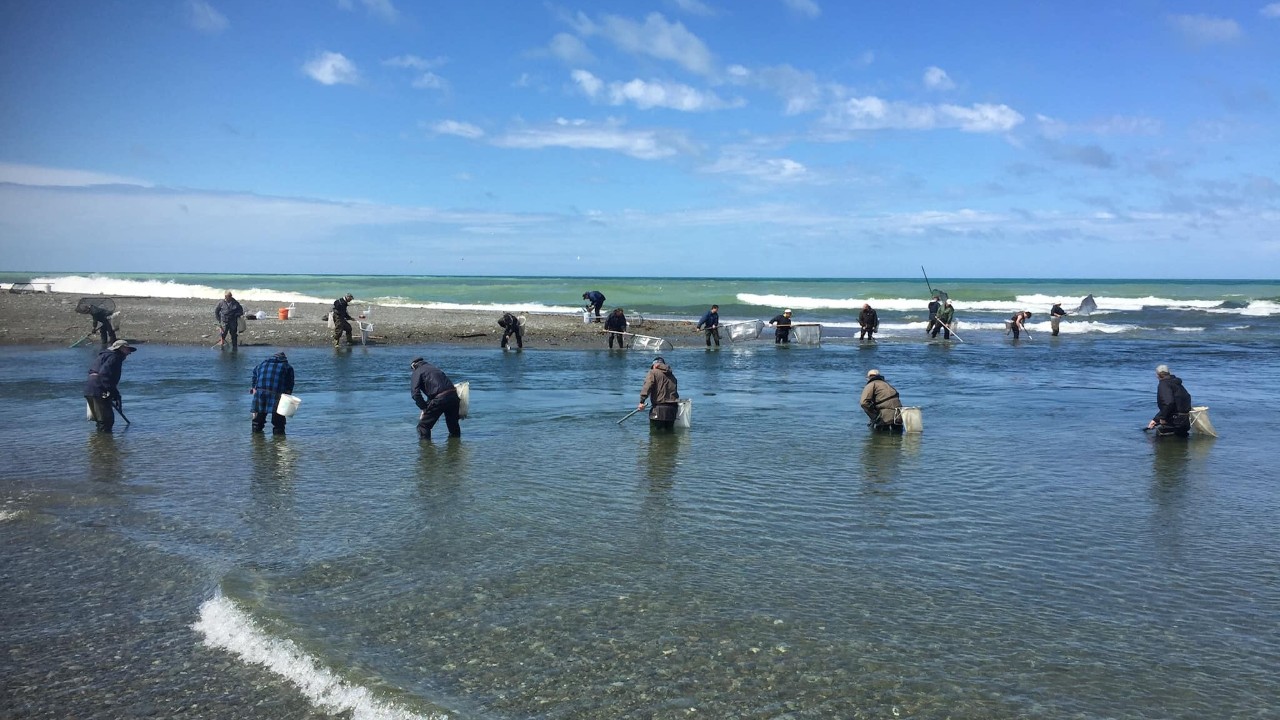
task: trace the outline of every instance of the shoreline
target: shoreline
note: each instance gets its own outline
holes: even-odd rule
[[[499,348],[503,331],[497,324],[502,312],[467,310],[433,310],[366,304],[355,301],[352,309],[373,308],[365,322],[373,322],[369,346],[437,344]],[[133,343],[184,346],[213,346],[219,342],[218,328],[213,313],[218,301],[192,298],[124,297],[113,297],[122,322],[116,335]],[[71,345],[93,326],[90,317],[74,312],[82,295],[56,292],[23,294],[0,292],[0,345]],[[297,304],[294,318],[279,320],[277,303],[249,302],[245,304],[246,331],[240,334],[240,346],[323,347],[332,345],[332,333],[324,319],[332,305],[319,303]],[[525,348],[581,349],[604,348],[608,340],[601,323],[586,323],[578,314],[523,314]],[[629,331],[663,338],[678,347],[703,343],[702,333],[693,331],[694,321],[646,320],[631,323]],[[247,318],[260,310],[268,315],[262,320]],[[96,334],[83,345],[97,345]],[[361,334],[353,328],[357,345]]]

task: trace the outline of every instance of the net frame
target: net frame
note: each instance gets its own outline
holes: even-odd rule
[[[821,339],[822,325],[819,323],[794,323],[790,326],[789,335],[789,341],[794,344],[821,346]]]
[[[105,297],[83,297],[78,301],[75,311],[81,314],[89,314],[95,310],[102,310],[108,313],[116,313],[116,304],[113,298]]]
[[[721,328],[725,330],[724,337],[730,342],[737,342],[750,340],[754,340],[759,338],[765,326],[763,321],[757,319],[755,320],[743,321],[728,323],[722,323]]]
[[[678,401],[677,415],[674,423],[674,427],[679,428],[690,428],[692,420],[692,399],[682,399]]]
[[[455,390],[459,400],[459,419],[466,419],[469,414],[469,394],[470,386],[469,381],[463,381],[455,384]]]
[[[1209,417],[1209,406],[1194,406],[1189,413],[1189,417],[1192,428],[1198,432],[1213,437],[1219,437]]]
[[[666,351],[674,349],[672,344],[664,338],[634,334],[630,335],[631,342],[629,347],[637,349],[657,351]]]

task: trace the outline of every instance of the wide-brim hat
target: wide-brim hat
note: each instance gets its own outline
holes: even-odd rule
[[[120,351],[131,352],[136,351],[137,348],[128,344],[126,340],[121,339],[111,343],[107,348],[112,351]]]

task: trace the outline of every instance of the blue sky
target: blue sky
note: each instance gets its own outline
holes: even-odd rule
[[[633,276],[914,277],[922,264],[938,277],[1276,278],[1280,269],[1280,2],[892,2],[800,0],[663,0],[572,4],[528,1],[289,0],[28,0],[0,4],[0,243],[7,270]]]

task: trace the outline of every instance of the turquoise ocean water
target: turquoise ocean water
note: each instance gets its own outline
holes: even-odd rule
[[[931,281],[955,297],[967,343],[927,343],[923,331],[924,281],[634,280],[212,276],[79,278],[68,273],[46,277],[64,292],[203,297],[231,286],[247,305],[351,293],[368,302],[576,312],[582,290],[600,288],[616,304],[647,316],[692,317],[718,301],[729,318],[769,317],[785,306],[832,329],[820,347],[777,348],[766,339],[709,350],[687,345],[665,353],[695,411],[692,429],[652,436],[641,416],[617,423],[634,405],[651,353],[540,349],[534,335],[523,353],[438,345],[289,350],[303,403],[285,439],[250,437],[246,388],[252,368],[276,349],[251,345],[235,356],[202,348],[145,346],[127,361],[122,388],[131,425],[101,438],[84,421],[80,387],[93,349],[0,347],[0,421],[10,428],[0,516],[4,709],[19,717],[169,715],[200,717],[713,718],[1159,718],[1268,717],[1280,703],[1280,525],[1273,443],[1280,351],[1277,282]],[[459,441],[416,442],[407,361],[422,354],[472,387],[472,410]],[[1168,362],[1210,413],[1221,437],[1158,442],[1140,429],[1154,412],[1154,365]],[[925,419],[921,436],[870,435],[855,402],[866,368],[878,366]],[[1002,334],[1000,321],[1020,306],[1037,313],[1093,293],[1100,311],[1017,343]],[[882,341],[863,345],[841,333],[864,301],[882,309]]]

